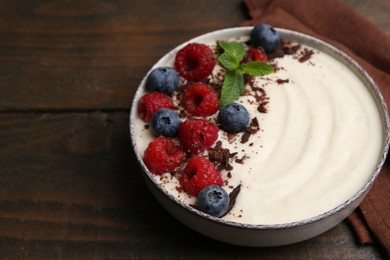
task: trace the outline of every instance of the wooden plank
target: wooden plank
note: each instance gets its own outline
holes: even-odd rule
[[[217,259],[366,259],[380,259],[381,255],[374,246],[361,246],[356,244],[350,229],[346,223],[342,223],[319,237],[295,245],[273,248],[250,248],[228,245],[206,238],[187,228],[176,220],[160,206],[147,189],[131,150],[129,136],[127,112],[91,113],[0,113],[0,211],[0,258],[34,257],[39,258],[90,258],[177,259],[190,258]]]
[[[70,1],[36,1],[27,3],[23,0],[2,2],[0,8],[0,110],[6,111],[31,109],[46,110],[117,108],[128,108],[136,88],[145,74],[160,57],[177,45],[198,35],[221,28],[236,26],[246,17],[239,0],[231,1],[227,4],[224,0],[214,1],[173,1],[143,0],[109,2],[105,1],[85,1],[81,4]]]
[[[195,36],[218,29],[236,26],[242,21],[248,19],[242,0],[191,1],[171,0],[162,2],[158,0],[106,1],[99,0],[75,1],[32,1],[16,0],[14,1],[0,1],[0,111],[21,111],[26,110],[45,111],[50,110],[65,111],[70,110],[125,109],[129,107],[136,88],[145,74],[160,57],[177,45]],[[382,0],[343,0],[353,9],[361,13],[383,30],[390,34],[390,19],[388,19],[389,2]]]

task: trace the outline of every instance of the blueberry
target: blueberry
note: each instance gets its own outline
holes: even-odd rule
[[[173,137],[176,135],[181,124],[181,121],[179,116],[178,113],[172,110],[165,108],[161,108],[153,115],[150,122],[150,126],[151,130],[155,136],[158,136]]]
[[[249,114],[247,110],[243,105],[236,103],[233,103],[226,105],[220,109],[217,120],[218,123],[222,129],[229,133],[236,133],[241,131],[245,129],[247,126],[249,122]]]
[[[201,190],[198,195],[197,198],[198,209],[203,212],[216,217],[222,217],[226,212],[228,208],[229,202],[229,196],[226,191],[222,188],[218,186],[214,185],[209,185]]]
[[[266,53],[270,53],[276,50],[279,46],[280,40],[280,36],[279,34],[271,25],[267,24],[257,24],[251,32],[250,36],[251,38],[251,42],[254,47],[262,47],[265,51]]]
[[[180,78],[178,73],[174,68],[170,67],[158,67],[151,71],[151,72],[148,76],[145,85],[146,89],[150,91],[156,91],[168,94],[172,94],[178,87],[180,82]]]

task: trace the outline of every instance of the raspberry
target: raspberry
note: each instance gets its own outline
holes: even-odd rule
[[[185,154],[176,143],[172,139],[164,137],[158,137],[150,143],[144,153],[144,162],[148,168],[152,173],[160,175],[164,173],[173,171],[183,163],[185,159]]]
[[[166,94],[158,92],[151,92],[141,97],[140,101],[139,99],[138,108],[137,106],[139,116],[146,122],[149,123],[153,115],[158,109],[163,108],[169,108],[169,109],[173,108],[173,102],[171,98],[171,97]]]
[[[191,81],[198,81],[206,78],[210,75],[213,70],[216,63],[213,52],[207,45],[198,43],[190,43],[180,50],[176,54],[174,66],[181,76]]]
[[[268,62],[267,57],[263,48],[259,47],[260,48],[249,48],[246,52],[245,56],[243,60],[244,62],[253,61],[259,61]]]
[[[189,159],[187,164],[179,180],[180,183],[185,192],[190,195],[197,196],[200,191],[204,188],[210,185],[214,185],[221,186],[223,183],[222,178],[220,174],[216,169],[212,162],[203,157],[197,156]]]
[[[196,83],[191,85],[184,90],[182,98],[183,105],[187,112],[194,116],[208,116],[213,114],[217,112],[219,107],[218,104],[218,97],[216,91],[210,86],[206,84],[202,83]]]
[[[185,151],[191,154],[197,154],[209,148],[213,145],[217,138],[219,129],[216,125],[211,123],[204,119],[197,119],[195,120],[188,120],[182,123],[179,129],[178,138]]]

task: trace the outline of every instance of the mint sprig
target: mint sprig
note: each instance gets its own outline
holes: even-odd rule
[[[264,62],[258,61],[252,61],[245,63],[240,62],[244,58],[246,51],[245,46],[241,43],[237,42],[233,42],[219,41],[218,43],[219,47],[223,50],[223,54],[219,55],[218,60],[222,66],[226,69],[226,72],[221,92],[221,98],[220,96],[219,106],[222,107],[237,100],[241,96],[245,89],[244,78],[244,74],[255,76],[263,76],[274,72],[273,67],[268,64]]]
[[[237,70],[227,70],[225,76],[223,84],[221,91],[221,94],[219,102],[219,106],[222,107],[227,104],[231,103],[239,97],[243,92],[245,88],[243,74],[238,72]]]

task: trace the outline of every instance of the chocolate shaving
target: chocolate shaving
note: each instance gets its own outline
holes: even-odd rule
[[[251,125],[250,127],[246,128],[245,131],[251,134],[255,134],[257,131],[257,129],[252,127]]]
[[[251,126],[252,127],[258,130],[260,129],[259,123],[257,117],[255,117],[252,119]]]
[[[277,79],[276,83],[277,82],[279,84],[289,83],[289,79]]]
[[[289,55],[295,54],[294,53],[294,52],[290,46],[287,46],[283,47],[284,54]]]
[[[228,149],[222,149],[222,152],[225,165],[229,164],[230,152]]]
[[[231,171],[233,168],[229,161],[231,159],[230,158],[234,157],[237,153],[230,153],[230,150],[222,147],[222,142],[218,140],[215,147],[213,148],[208,149],[208,152],[209,160],[213,162],[216,166],[219,171],[224,170]]]
[[[188,84],[180,83],[177,89],[179,95],[180,93],[181,95],[181,91],[182,92],[187,88],[189,84],[187,83]]]
[[[181,118],[185,118],[186,116],[186,112],[185,111],[181,109],[181,110],[178,111],[179,117]]]
[[[249,140],[251,133],[246,131],[245,131],[242,136],[241,140],[241,144],[242,142],[243,144],[247,142]]]
[[[233,170],[233,168],[229,163],[225,165],[224,169],[228,170],[229,171]]]
[[[222,149],[223,159],[222,165],[223,164],[225,169],[229,171],[230,171],[234,168],[230,165],[229,161],[230,157],[230,151],[227,149]]]
[[[313,51],[306,48],[304,48],[301,54],[303,55],[303,56],[299,58],[299,62],[303,63],[304,62],[310,59],[313,53],[314,55],[314,52]]]
[[[296,53],[301,47],[301,45],[294,45],[296,46],[292,46],[291,48],[294,53]]]
[[[178,192],[179,193],[183,193],[184,191],[182,187],[176,186],[175,188]]]
[[[223,158],[222,154],[219,152],[213,149],[209,149],[208,153],[209,157],[209,160],[213,162],[221,162]]]
[[[216,150],[220,150],[222,147],[222,140],[221,142],[220,140],[216,142],[215,148]]]
[[[231,158],[235,157],[238,153],[239,152],[233,152],[235,153],[230,153],[229,157]]]
[[[273,52],[267,55],[268,60],[271,60],[276,58],[280,58],[284,56],[285,54],[283,50],[282,49],[278,49]]]
[[[259,87],[253,87],[252,89],[254,92],[254,96],[259,105],[258,106],[257,110],[261,113],[266,113],[267,111],[266,105],[268,104],[268,98],[266,93],[264,89]]]
[[[232,134],[228,133],[227,136],[229,142],[235,138],[236,134]]]
[[[239,185],[232,190],[229,194],[229,203],[228,208],[224,215],[222,217],[229,213],[234,206],[236,201],[236,199],[241,189],[241,184]]]
[[[245,143],[249,140],[250,136],[250,135],[254,134],[260,130],[259,124],[257,119],[256,117],[252,119],[250,126],[249,126],[245,129],[241,139],[241,143]]]
[[[245,154],[241,159],[237,158],[235,161],[235,162],[240,164],[244,164],[244,161],[246,157],[245,158]]]
[[[225,166],[226,165],[220,164],[218,164],[217,169],[219,172],[223,170],[224,170]]]
[[[269,103],[267,102],[266,102],[259,104],[259,106],[257,108],[258,112],[263,113],[267,113],[268,111],[267,107],[265,106]]]
[[[277,58],[281,58],[285,55],[292,55],[297,54],[297,52],[301,49],[301,45],[296,45],[292,46],[292,43],[288,41],[283,41],[283,39],[280,43],[279,47],[273,52],[268,54],[267,56],[268,60],[272,60]],[[271,64],[275,66],[275,70],[277,70],[279,68],[275,65],[277,64]]]

